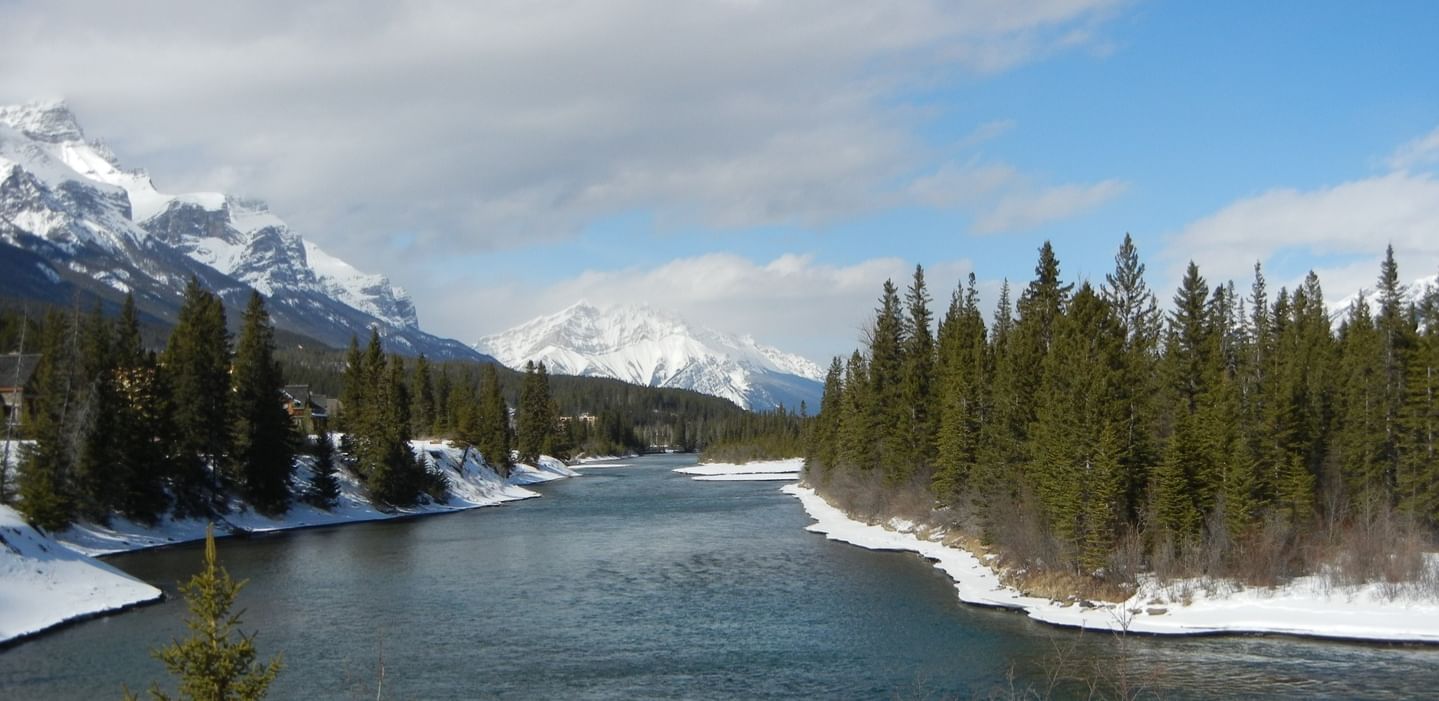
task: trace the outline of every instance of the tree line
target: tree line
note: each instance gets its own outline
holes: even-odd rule
[[[285,513],[296,498],[330,509],[340,492],[335,470],[343,463],[361,480],[372,498],[383,506],[401,507],[446,496],[447,478],[410,449],[412,436],[441,434],[477,451],[505,477],[515,448],[527,463],[566,446],[543,367],[529,367],[513,421],[501,392],[496,367],[480,366],[475,385],[452,386],[434,376],[424,356],[411,360],[385,353],[374,328],[363,353],[354,338],[346,355],[340,382],[343,411],[337,419],[345,431],[339,454],[327,431],[312,441],[299,434],[285,407],[285,369],[277,359],[275,332],[261,295],[253,294],[242,317],[238,337],[231,338],[220,298],[191,279],[174,326],[158,352],[147,348],[133,297],[127,296],[116,318],[107,318],[98,305],[90,312],[52,308],[38,321],[7,313],[0,324],[12,348],[41,355],[31,383],[35,400],[26,422],[13,486],[0,470],[0,502],[15,502],[33,524],[48,530],[62,529],[78,520],[105,522],[114,514],[148,524],[166,513],[193,518],[225,513],[242,503],[272,517]],[[296,489],[296,456],[303,451],[313,452],[312,475],[306,490]]]
[[[1191,262],[1167,312],[1162,312],[1131,238],[1127,235],[1103,284],[1065,283],[1050,243],[1041,246],[1033,280],[1014,299],[1007,281],[987,324],[972,273],[936,323],[922,267],[903,294],[887,280],[863,348],[832,362],[807,451],[812,480],[821,491],[860,480],[870,491],[893,493],[921,485],[945,512],[1031,565],[1089,575],[1102,573],[1126,547],[1140,546],[1149,554],[1216,546],[1231,560],[1244,559],[1277,537],[1291,555],[1303,533],[1338,528],[1378,508],[1430,528],[1439,523],[1439,289],[1409,300],[1390,247],[1382,263],[1373,305],[1362,292],[1335,327],[1313,272],[1297,288],[1271,294],[1259,264],[1247,295],[1230,282],[1211,286]]]

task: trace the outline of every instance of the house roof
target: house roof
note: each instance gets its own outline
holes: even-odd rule
[[[41,358],[39,354],[22,354],[11,353],[0,355],[0,387],[23,387],[29,383]]]

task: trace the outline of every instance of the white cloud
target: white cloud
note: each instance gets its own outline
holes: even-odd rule
[[[389,2],[99,3],[58,1],[0,3],[0,102],[58,94],[69,97],[92,134],[105,137],[126,161],[149,168],[164,190],[230,189],[265,198],[301,231],[368,268],[387,268],[385,240],[401,231],[423,250],[482,250],[565,236],[597,217],[643,208],[657,211],[661,220],[724,227],[825,222],[894,203],[895,184],[914,172],[935,171],[934,158],[913,136],[916,113],[898,98],[906,87],[996,71],[1098,41],[1116,0],[1026,0],[1014,2],[693,2]],[[1005,127],[999,124],[978,130],[991,138]]]
[[[1393,152],[1386,161],[1390,168],[1396,170],[1409,170],[1422,167],[1439,165],[1439,126],[1432,131],[1402,145]]]
[[[849,265],[832,265],[816,262],[812,256],[788,254],[763,262],[732,254],[711,254],[673,260],[658,267],[587,272],[540,288],[516,289],[511,287],[466,291],[433,305],[430,315],[439,318],[436,324],[454,329],[473,319],[474,305],[463,300],[486,299],[485,328],[476,328],[468,341],[515,326],[534,317],[558,311],[582,298],[599,305],[646,303],[676,312],[693,322],[726,331],[751,334],[761,341],[825,364],[832,355],[846,354],[858,345],[861,330],[871,318],[885,278],[904,288],[913,272],[913,263],[896,258],[876,258]],[[969,261],[949,261],[926,269],[927,282],[935,299],[936,313],[941,315],[954,285],[972,268]]]
[[[1111,179],[1088,185],[1070,184],[1034,189],[1021,189],[1007,194],[992,206],[982,211],[974,225],[975,232],[986,233],[1030,230],[1047,223],[1071,217],[1099,206],[1122,194],[1129,186],[1123,181]]]
[[[1439,181],[1432,175],[1400,171],[1313,190],[1277,189],[1240,200],[1188,225],[1172,239],[1164,254],[1176,268],[1192,258],[1211,282],[1228,279],[1249,280],[1254,262],[1296,256],[1321,262],[1316,269],[1330,301],[1344,297],[1363,287],[1372,289],[1386,244],[1393,244],[1405,281],[1433,274],[1439,264]],[[1273,280],[1270,285],[1292,284],[1297,280]]]

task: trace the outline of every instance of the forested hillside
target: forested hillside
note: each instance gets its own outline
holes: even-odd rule
[[[6,366],[23,371],[24,419],[5,423],[6,441],[6,455],[19,461],[17,471],[0,471],[0,503],[17,503],[32,523],[51,530],[78,520],[103,521],[115,513],[148,524],[167,512],[183,516],[225,512],[236,498],[265,514],[283,514],[296,497],[327,508],[336,494],[333,471],[343,464],[361,480],[376,503],[398,507],[444,497],[445,480],[410,453],[411,438],[444,438],[476,449],[504,476],[514,455],[531,465],[543,454],[562,457],[635,452],[656,446],[695,451],[716,438],[734,435],[752,422],[749,414],[726,400],[683,390],[653,389],[611,380],[550,376],[542,364],[517,373],[492,363],[430,360],[387,353],[381,336],[373,330],[366,344],[354,338],[348,351],[329,349],[308,339],[277,335],[262,296],[253,294],[237,325],[228,323],[224,301],[192,279],[174,327],[143,319],[131,298],[117,309],[27,305],[0,309],[0,352],[26,354],[26,360]],[[340,411],[318,427],[343,431],[342,453],[332,454],[328,436],[306,437],[287,413],[285,387],[296,384],[340,400]],[[294,492],[295,454],[313,450],[322,471],[307,494]],[[6,376],[0,386],[17,384]]]
[[[1138,252],[1127,235],[1111,272],[1100,284],[1066,282],[1050,244],[1041,247],[1034,277],[1015,297],[1006,282],[987,321],[973,276],[953,294],[933,334],[931,296],[920,267],[904,294],[886,281],[866,347],[832,363],[809,449],[809,480],[831,499],[866,515],[905,512],[973,533],[997,549],[1016,570],[1057,572],[1123,583],[1141,569],[1234,575],[1260,581],[1336,563],[1363,576],[1401,577],[1417,569],[1417,553],[1439,518],[1439,289],[1407,299],[1391,249],[1385,256],[1372,299],[1361,295],[1340,319],[1330,320],[1318,277],[1312,273],[1295,289],[1270,290],[1258,265],[1247,293],[1228,282],[1211,285],[1192,263],[1166,311],[1148,286]]]

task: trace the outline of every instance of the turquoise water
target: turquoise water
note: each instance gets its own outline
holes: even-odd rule
[[[283,650],[287,667],[271,694],[276,699],[376,698],[377,686],[387,699],[874,698],[1005,698],[1012,688],[1082,698],[1091,682],[1107,687],[1123,677],[1165,697],[1429,698],[1439,686],[1439,648],[1322,643],[1283,638],[1237,637],[1178,640],[1131,636],[1122,650],[1113,636],[1054,629],[1013,614],[961,605],[946,577],[912,554],[869,552],[802,531],[809,522],[796,500],[780,493],[776,482],[695,482],[669,471],[690,456],[651,456],[615,468],[591,467],[583,477],[542,486],[543,498],[499,507],[400,522],[355,525],[220,543],[220,558],[235,576],[251,579],[240,599],[263,654]],[[171,601],[74,626],[0,652],[0,699],[116,698],[122,682],[138,689],[164,673],[146,651],[182,634],[183,602]],[[110,562],[171,592],[200,562],[197,545],[111,558]],[[1050,673],[1062,659],[1066,673],[1088,678],[1050,686]]]

